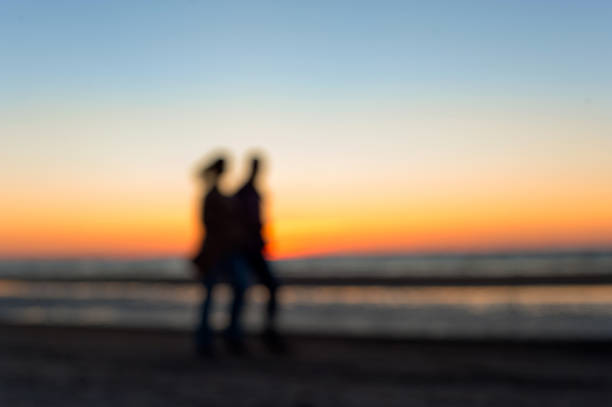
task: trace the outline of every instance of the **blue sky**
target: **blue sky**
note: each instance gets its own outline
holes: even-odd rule
[[[75,96],[85,101],[163,100],[169,98],[231,99],[302,98],[306,100],[365,97],[388,98],[453,97],[471,92],[494,97],[510,97],[525,94],[608,99],[612,61],[612,4],[604,1],[537,1],[399,2],[379,1],[294,2],[114,1],[3,1],[0,20],[3,96],[4,105],[27,100],[51,100],[68,104]]]
[[[426,219],[421,238],[436,244],[435,236],[451,236],[454,229],[478,235],[481,243],[493,239],[477,225],[507,223],[496,235],[499,243],[522,238],[513,219],[531,219],[531,244],[555,240],[559,244],[592,244],[612,235],[611,192],[612,107],[612,2],[603,1],[286,1],[5,1],[0,4],[0,182],[8,192],[0,204],[0,224],[19,218],[16,213],[28,213],[34,234],[25,236],[19,250],[27,251],[39,233],[38,222],[64,227],[59,213],[75,215],[75,230],[99,227],[100,219],[116,223],[119,235],[122,219],[141,212],[141,204],[152,206],[142,225],[165,219],[184,246],[195,189],[191,173],[203,155],[219,146],[234,151],[236,159],[255,146],[267,151],[271,160],[268,182],[280,236],[292,236],[322,219],[321,228],[306,240],[325,232],[327,221],[350,207],[356,214],[377,214],[391,201],[404,225],[397,225],[408,243],[413,222]],[[237,183],[241,160],[232,169],[229,184]],[[45,204],[41,220],[33,216],[41,202]],[[49,234],[42,246],[54,241],[55,235]],[[359,223],[358,215],[342,224]],[[77,232],[66,242],[81,239]],[[0,237],[12,240],[11,231]]]

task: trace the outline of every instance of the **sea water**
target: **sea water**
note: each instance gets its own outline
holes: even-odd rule
[[[411,338],[593,339],[612,340],[612,285],[466,286],[428,287],[398,286],[351,286],[351,277],[363,275],[386,276],[498,276],[603,274],[612,272],[612,253],[551,254],[343,257],[278,261],[273,264],[280,275],[343,275],[347,284],[338,286],[287,286],[280,291],[281,310],[280,323],[282,329],[290,332]],[[125,327],[149,327],[190,330],[197,319],[198,305],[205,294],[198,284],[167,284],[157,280],[189,281],[191,271],[188,262],[178,258],[140,260],[86,259],[56,260],[13,260],[0,262],[0,322]],[[267,293],[261,286],[250,289],[245,320],[250,330],[260,330]],[[227,307],[231,297],[229,287],[221,286],[216,294],[214,324],[221,329],[227,322]],[[126,277],[124,282],[53,281],[55,277]]]
[[[612,274],[612,251],[592,252],[468,254],[360,256],[341,256],[280,260],[272,262],[274,268],[279,275],[293,276],[324,277],[329,276],[346,278],[367,276],[381,278],[392,277],[503,277],[542,276],[570,276]],[[179,257],[135,259],[100,258],[45,259],[10,259],[0,260],[0,278],[42,278],[46,279],[61,278],[98,278],[152,280],[162,279],[169,280],[183,280],[192,278],[193,270],[188,260]]]

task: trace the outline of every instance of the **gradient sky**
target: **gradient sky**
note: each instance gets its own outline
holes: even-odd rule
[[[612,3],[606,1],[312,1],[306,2],[104,1],[4,1],[0,3],[0,212],[0,256],[161,255],[189,253],[197,242],[196,210],[199,191],[192,175],[202,157],[220,147],[234,152],[233,173],[225,186],[230,192],[239,178],[245,152],[254,147],[267,151],[266,198],[272,254],[278,257],[345,252],[488,250],[547,248],[612,247]]]

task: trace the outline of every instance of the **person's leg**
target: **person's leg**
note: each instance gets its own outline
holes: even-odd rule
[[[254,273],[262,284],[267,288],[269,295],[266,307],[266,329],[275,329],[277,312],[278,307],[277,302],[277,294],[279,283],[277,279],[274,275],[268,263],[260,252],[254,252],[249,254],[249,261]]]
[[[226,332],[227,338],[233,342],[241,342],[243,334],[241,320],[245,294],[248,287],[248,267],[243,256],[238,255],[234,255],[229,259],[228,270],[233,292],[233,301],[231,309],[231,314],[230,323]]]
[[[278,309],[277,300],[277,295],[280,284],[273,272],[269,264],[264,257],[261,252],[252,252],[249,257],[249,264],[261,283],[268,289],[269,295],[266,310],[266,320],[262,338],[268,349],[276,353],[285,353],[287,350],[287,345],[280,335],[277,329],[277,313]]]
[[[205,297],[200,307],[200,320],[196,332],[196,348],[198,352],[203,354],[212,352],[213,332],[210,325],[209,319],[213,301],[213,294],[216,281],[215,270],[209,270],[206,274],[202,281],[203,286],[206,291]]]

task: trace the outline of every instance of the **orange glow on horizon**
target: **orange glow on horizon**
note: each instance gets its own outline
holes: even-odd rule
[[[275,259],[320,255],[374,253],[510,250],[550,248],[612,247],[612,215],[609,210],[612,194],[595,199],[584,200],[584,194],[573,199],[568,197],[510,199],[506,196],[464,199],[442,199],[437,197],[409,202],[405,200],[366,200],[348,206],[345,198],[312,204],[301,200],[283,201],[268,209],[270,221],[266,232],[269,237],[269,255]],[[13,216],[9,218],[5,208],[0,232],[1,256],[34,257],[104,256],[134,257],[189,256],[200,241],[195,206],[167,204],[147,207],[102,203],[77,208],[59,203],[49,210],[36,212],[34,205],[11,208]]]

